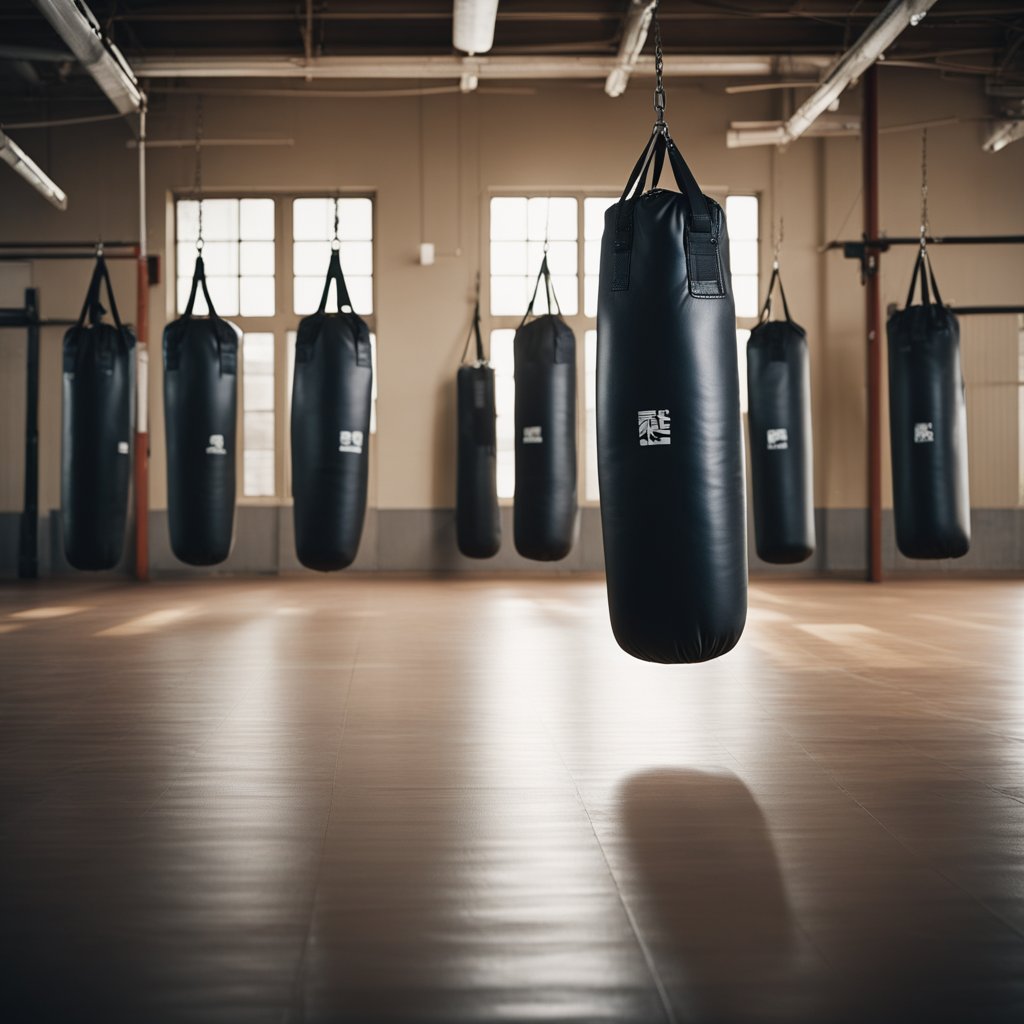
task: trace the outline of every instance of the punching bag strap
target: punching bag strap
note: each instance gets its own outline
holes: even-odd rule
[[[332,249],[329,266],[322,295],[317,312],[322,315],[325,311],[332,281],[337,283],[336,293],[339,313],[347,306],[351,312],[353,308],[342,270],[338,249]]]
[[[201,255],[197,255],[191,288],[188,301],[182,318],[191,318],[198,286],[202,287],[203,294],[206,300],[210,317],[216,319],[217,315],[208,290],[205,273],[205,264]]]
[[[534,306],[541,280],[544,279],[548,303],[548,312],[552,311],[552,305],[560,317],[561,311],[553,286],[546,253],[545,253],[529,304],[519,325],[520,329],[533,313]]]
[[[778,263],[773,263],[773,269],[765,300],[759,316],[759,324],[764,324],[770,319],[771,313],[773,288],[777,282],[778,285],[786,321],[792,323],[792,318],[789,310]]]
[[[922,305],[930,309],[932,305],[931,296],[929,292],[929,284],[935,300],[935,305],[941,308],[943,304],[934,274],[929,255],[923,244],[919,250],[915,264],[907,299],[906,306],[910,307],[913,303],[914,296],[919,276],[921,284]]]
[[[480,278],[478,272],[476,280],[476,292],[473,319],[466,340],[460,362],[464,363],[469,349],[470,340],[475,336],[476,362],[480,366],[486,363],[482,339],[480,312]]]

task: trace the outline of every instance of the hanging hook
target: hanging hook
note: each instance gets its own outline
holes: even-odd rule
[[[334,200],[333,233],[332,244],[332,250],[337,252],[340,248],[339,229],[339,197],[336,193]]]
[[[104,245],[101,237],[97,242],[95,249],[95,254],[97,258],[101,258],[104,253]]]

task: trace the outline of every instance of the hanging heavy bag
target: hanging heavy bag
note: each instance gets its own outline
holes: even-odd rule
[[[352,310],[337,248],[333,251],[318,311],[301,320],[297,334],[291,419],[292,479],[296,551],[301,564],[320,572],[347,568],[356,558],[366,512],[372,391],[372,361],[368,325]],[[332,280],[337,286],[338,313],[325,312]]]
[[[240,330],[233,324],[218,317],[207,288],[203,258],[198,255],[188,302],[183,316],[164,327],[163,342],[165,426],[167,455],[168,513],[171,547],[176,557],[187,564],[203,566],[220,563],[228,557],[232,546],[235,509],[235,487],[237,392]],[[209,317],[193,317],[197,287],[201,286],[209,309]]]
[[[781,564],[802,562],[814,552],[815,542],[810,378],[808,348],[805,330],[791,319],[779,269],[776,262],[757,326],[752,330],[747,345],[748,411],[753,512],[757,555],[765,562]],[[778,321],[770,320],[773,289],[777,281],[786,319]]]
[[[116,567],[123,552],[132,461],[131,415],[132,405],[134,334],[121,324],[106,264],[99,254],[78,323],[66,332],[63,342],[61,489],[61,515],[65,556],[72,567],[83,570],[102,570]],[[106,287],[113,325],[101,322],[104,310],[100,302],[101,283]]]
[[[905,309],[896,311],[887,322],[891,451],[892,457],[894,513],[898,549],[908,558],[925,559],[954,558],[966,555],[970,544],[970,514],[966,406],[959,345],[959,325],[955,314],[943,305],[926,250],[922,244],[916,262]],[[918,277],[921,283],[922,305],[912,305]]]
[[[490,558],[499,551],[501,539],[500,517],[496,486],[496,419],[494,370],[487,364],[482,343],[478,298],[475,309],[470,337],[475,335],[476,361],[471,365],[461,365],[457,374],[457,410],[458,428],[456,508],[456,531],[458,548],[463,555],[473,558]],[[467,336],[466,351],[470,340]]]
[[[598,466],[607,586],[612,629],[620,647],[641,660],[666,663],[705,661],[728,652],[739,639],[746,619],[747,589],[744,477],[735,321],[725,217],[719,205],[703,195],[661,119],[630,175],[620,201],[607,210],[601,252],[598,307],[597,386]],[[666,153],[681,192],[643,189],[653,159],[656,186]]]
[[[515,460],[514,543],[519,554],[532,560],[551,561],[563,559],[573,547],[577,523],[576,384],[575,336],[560,314],[545,254],[531,300],[513,339],[515,376]],[[533,309],[541,279],[545,283],[549,310],[556,309],[527,323]]]

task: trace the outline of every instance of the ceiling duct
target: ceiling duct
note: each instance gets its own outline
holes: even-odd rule
[[[657,0],[631,0],[623,22],[622,36],[617,56],[617,65],[606,78],[605,91],[612,98],[622,95],[627,87],[630,75],[636,66],[647,39]]]
[[[124,56],[105,35],[98,21],[82,0],[33,0],[36,6],[68,46],[74,56],[88,72],[121,115],[138,112],[145,106],[145,97],[136,77]]]
[[[453,48],[472,55],[488,52],[493,47],[498,4],[498,0],[454,0],[453,19]]]
[[[46,199],[60,210],[64,211],[67,207],[67,196],[12,139],[0,129],[0,159],[11,167]]]

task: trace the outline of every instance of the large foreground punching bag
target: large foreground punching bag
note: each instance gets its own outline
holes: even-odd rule
[[[61,487],[62,530],[66,560],[78,570],[101,570],[116,567],[123,552],[132,461],[131,425],[134,335],[121,324],[105,260],[99,255],[78,323],[66,332],[63,344]],[[100,286],[105,283],[113,325],[103,323]]]
[[[607,210],[601,253],[598,310],[597,421],[599,482],[608,596],[613,633],[622,648],[639,659],[665,663],[705,661],[730,651],[741,635],[746,615],[747,593],[744,475],[734,309],[725,218],[720,206],[703,195],[666,129],[657,126],[628,180],[620,201]],[[650,162],[655,159],[654,185],[666,151],[681,192],[644,189]]]
[[[237,391],[240,332],[235,325],[217,316],[207,288],[203,259],[198,256],[185,314],[165,327],[163,338],[165,427],[167,452],[168,518],[172,551],[181,562],[199,566],[218,564],[227,558],[232,547],[235,506],[235,482]],[[197,288],[201,285],[209,310],[209,317],[192,317]]]
[[[929,559],[960,557],[967,553],[970,543],[970,516],[966,406],[959,345],[959,326],[956,316],[943,305],[925,247],[920,248],[905,309],[896,311],[887,321],[891,444],[894,510],[898,549],[908,558]],[[912,305],[918,277],[921,281],[922,305]]]
[[[369,330],[362,318],[352,311],[337,248],[332,253],[319,308],[300,322],[297,336],[291,419],[291,437],[295,543],[299,561],[307,567],[319,571],[340,570],[352,564],[357,554],[366,512],[372,392],[372,357]],[[332,280],[337,286],[338,313],[325,312]]]
[[[574,334],[561,316],[545,255],[529,306],[514,337],[515,389],[515,462],[514,543],[519,554],[532,560],[550,561],[563,559],[573,547],[577,521],[576,435],[576,367]],[[545,282],[549,310],[554,306],[558,314],[548,313],[529,322],[541,279]]]
[[[747,345],[748,410],[753,510],[757,554],[763,561],[780,564],[802,562],[814,552],[815,540],[810,378],[808,348],[805,330],[791,319],[779,269],[776,263],[758,324],[751,332]],[[777,281],[786,319],[779,321],[770,320],[772,292]]]
[[[477,301],[471,334],[475,335],[476,359],[474,365],[461,365],[457,374],[457,407],[458,429],[456,508],[456,531],[458,548],[463,555],[473,558],[490,558],[499,551],[501,539],[501,528],[496,486],[496,418],[494,370],[486,363],[480,328],[479,301]]]

